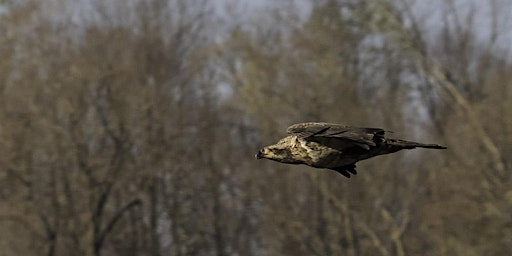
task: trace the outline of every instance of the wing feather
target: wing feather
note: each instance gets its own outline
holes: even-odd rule
[[[353,144],[368,150],[370,146],[376,146],[375,142],[384,137],[385,130],[378,128],[366,128],[346,126],[338,124],[328,123],[301,123],[292,125],[287,129],[287,133],[306,139],[308,138],[315,137],[334,138],[346,140],[355,143]]]

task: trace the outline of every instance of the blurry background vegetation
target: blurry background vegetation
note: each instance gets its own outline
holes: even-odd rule
[[[403,0],[375,1],[370,0],[280,1],[243,11],[244,1],[173,0],[49,1],[27,0],[2,0],[0,16],[0,255],[434,255],[512,255],[512,67],[506,34],[510,35],[509,16],[512,5],[509,1],[439,1],[430,7],[425,1]],[[416,150],[372,159],[359,164],[359,175],[349,180],[333,172],[256,160],[252,156],[263,145],[275,142],[290,124],[305,121],[325,121],[390,129],[399,137],[449,146],[445,151]]]

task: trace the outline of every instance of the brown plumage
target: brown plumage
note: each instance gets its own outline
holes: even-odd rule
[[[345,126],[339,124],[310,122],[291,125],[287,130],[288,136],[280,140],[276,144],[263,147],[256,155],[257,159],[264,158],[287,164],[303,164],[317,168],[331,169],[350,179],[350,174],[356,175],[355,164],[356,162],[376,156],[386,154],[393,153],[403,149],[412,149],[417,147],[439,149],[445,149],[446,147],[435,144],[427,144],[396,139],[386,137],[386,131],[379,128],[364,128]]]

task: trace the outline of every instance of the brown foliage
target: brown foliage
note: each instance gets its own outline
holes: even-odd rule
[[[479,43],[471,27],[448,26],[431,41],[406,1],[357,1],[329,1],[316,5],[307,20],[275,16],[279,28],[237,27],[221,44],[214,44],[213,15],[203,1],[140,1],[132,7],[116,0],[111,7],[92,1],[99,20],[84,20],[82,24],[64,24],[51,9],[31,0],[19,5],[11,4],[0,25],[0,56],[0,217],[0,249],[4,255],[395,255],[507,255],[512,251],[510,154],[512,150],[510,99],[510,61],[490,44]],[[253,160],[254,151],[282,136],[287,126],[300,121],[324,121],[389,129],[406,138],[436,142],[450,147],[445,153],[422,151],[379,157],[361,164],[358,176],[348,181],[334,172]]]

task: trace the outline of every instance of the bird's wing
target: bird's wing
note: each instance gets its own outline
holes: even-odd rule
[[[365,128],[346,126],[329,123],[300,123],[289,126],[287,130],[288,133],[305,139],[313,137],[335,138],[350,141],[359,146],[367,149],[371,146],[376,146],[376,141],[378,141],[384,136],[385,130],[378,128]]]

